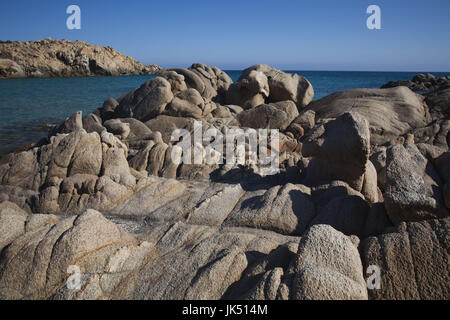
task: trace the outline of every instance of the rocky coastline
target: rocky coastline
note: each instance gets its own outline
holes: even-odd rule
[[[407,80],[391,81],[383,85],[381,88],[391,88],[399,86],[405,86],[409,88],[413,91],[418,91],[425,92],[433,90],[437,90],[437,89],[450,86],[450,77],[443,77],[439,78],[433,75],[434,74],[416,74],[411,80]]]
[[[450,299],[450,90],[448,86],[426,86],[429,92],[419,95],[406,86],[392,86],[388,88],[345,90],[312,102],[314,90],[308,79],[296,74],[288,74],[267,65],[255,65],[244,70],[237,83],[217,67],[196,63],[188,68],[158,70],[158,76],[119,98],[107,98],[102,107],[87,115],[77,112],[51,131],[46,139],[0,158],[0,299],[248,299],[252,300],[371,299]],[[264,151],[279,153],[279,173],[269,176],[262,174],[259,167],[247,162],[243,165],[174,163],[172,155],[178,144],[170,138],[174,130],[179,129],[195,134],[197,123],[201,123],[201,130],[215,129],[223,133],[232,128],[274,129],[279,131],[279,144]],[[81,285],[75,290],[67,285],[70,265],[81,269]],[[380,271],[380,286],[375,289],[368,284],[372,268]]]
[[[43,40],[22,42],[20,41],[0,41],[0,78],[56,77],[101,76],[137,75],[148,74],[154,74],[160,71],[160,67],[156,65],[145,65],[124,54],[117,51],[110,47],[105,47],[89,44],[81,41],[55,40],[48,38]]]

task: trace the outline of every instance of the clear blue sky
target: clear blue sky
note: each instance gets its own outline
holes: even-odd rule
[[[108,45],[147,64],[155,63],[164,66],[188,66],[194,62],[201,62],[227,69],[240,69],[256,63],[266,63],[282,69],[299,70],[364,70],[387,71],[450,71],[450,0],[307,0],[237,0],[182,0],[126,0],[107,1],[103,0],[60,0],[46,1],[0,0],[0,40],[35,40],[45,38],[79,40],[102,45]],[[66,30],[66,7],[71,4],[80,5],[82,13],[82,30]],[[380,5],[382,15],[382,30],[367,30],[366,25],[366,8],[371,4]]]

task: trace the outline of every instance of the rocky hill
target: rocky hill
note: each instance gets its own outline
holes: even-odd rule
[[[155,65],[146,66],[130,57],[118,52],[110,47],[104,47],[90,44],[79,41],[57,40],[46,39],[32,42],[6,41],[0,42],[0,78],[46,77],[64,77],[104,75],[102,76],[119,75],[142,74],[152,74],[158,71],[159,67]]]
[[[403,86],[386,89],[361,89],[342,91],[312,102],[314,91],[307,79],[296,74],[287,74],[266,65],[256,65],[246,69],[235,84],[221,69],[194,63],[190,68],[167,70],[118,99],[108,98],[102,108],[84,116],[78,111],[49,133],[49,138],[0,159],[0,299],[420,299],[450,299],[450,175],[449,128],[450,91],[442,89],[423,97]],[[241,128],[272,129],[279,131],[279,143],[259,145],[259,154],[279,153],[279,172],[273,175],[261,174],[262,166],[247,163],[255,150],[244,148],[245,164],[212,162],[178,163],[173,156],[184,141],[172,141],[171,136],[175,129],[183,129],[194,135],[213,128],[222,133]],[[79,288],[68,286],[68,267],[79,267]],[[187,144],[194,151],[208,141],[202,140],[197,144]]]

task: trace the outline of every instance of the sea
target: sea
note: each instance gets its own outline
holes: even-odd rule
[[[139,86],[146,81],[154,77],[154,75],[143,75],[139,76],[95,77],[55,78],[0,79],[0,155],[9,153],[27,144],[37,141],[46,136],[49,130],[54,126],[77,111],[82,110],[85,115],[102,106],[103,102],[110,97],[117,98]],[[297,73],[305,77],[312,83],[315,93],[314,100],[319,99],[334,92],[348,89],[361,88],[377,88],[390,81],[411,79],[417,72],[365,72],[343,71],[285,71],[292,73]],[[241,71],[232,70],[227,72],[235,82],[239,78]],[[433,73],[436,77],[449,76],[450,73]]]

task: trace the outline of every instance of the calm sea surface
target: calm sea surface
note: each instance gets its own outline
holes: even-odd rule
[[[110,97],[117,98],[139,86],[144,82],[155,76],[90,77],[81,78],[17,79],[0,79],[0,154],[8,153],[21,146],[44,137],[52,126],[79,110],[86,114],[101,106],[106,99]],[[378,88],[386,82],[394,80],[407,80],[412,78],[417,72],[352,72],[320,71],[290,71],[305,76],[313,85],[315,92],[315,100],[337,91],[354,88]],[[235,82],[240,76],[241,71],[226,71]],[[450,73],[432,73],[439,77],[450,75]]]

